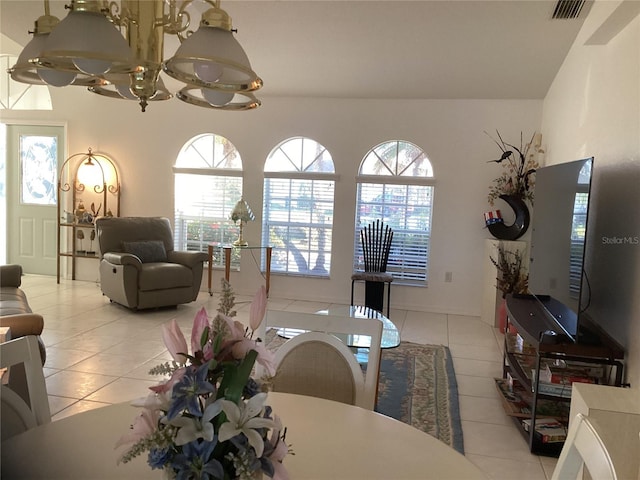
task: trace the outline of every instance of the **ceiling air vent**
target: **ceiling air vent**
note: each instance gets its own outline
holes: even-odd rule
[[[555,19],[574,19],[578,17],[585,3],[585,0],[558,0],[554,10],[552,18]]]

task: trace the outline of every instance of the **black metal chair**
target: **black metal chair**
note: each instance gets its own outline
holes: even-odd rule
[[[393,230],[379,219],[361,229],[360,235],[364,264],[364,271],[354,272],[351,278],[352,282],[351,291],[351,305],[354,305],[354,286],[356,281],[365,281],[365,306],[373,309],[382,312],[384,303],[384,286],[387,285],[387,317],[389,317],[390,309],[390,287],[394,277],[386,271],[393,235]]]

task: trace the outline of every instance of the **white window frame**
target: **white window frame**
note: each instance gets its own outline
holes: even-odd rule
[[[335,200],[335,184],[338,179],[330,152],[320,143],[308,137],[292,137],[282,142],[271,151],[265,162],[262,234],[263,245],[272,245],[271,273],[327,278],[330,274],[331,264],[333,223]],[[308,202],[286,191],[302,187],[309,192],[317,192],[320,188],[324,193],[317,196],[312,195],[313,206],[306,210]],[[304,147],[314,147],[323,150],[314,157],[306,155],[310,152]],[[296,152],[283,151],[299,144],[300,149]],[[300,236],[289,235],[293,229],[304,234]],[[277,228],[279,232],[287,232],[283,236],[274,234]],[[281,205],[279,212],[275,209],[277,205]],[[322,161],[317,161],[322,155]],[[303,215],[308,215],[306,221]]]
[[[231,212],[237,201],[242,197],[243,181],[243,173],[241,156],[236,147],[226,138],[217,134],[205,133],[192,138],[182,148],[173,167],[175,192],[174,199],[175,210],[174,215],[174,240],[176,249],[198,251],[207,253],[209,244],[227,245],[233,242],[239,236],[239,228],[230,218]],[[181,176],[192,185],[199,181],[207,185],[199,198],[194,197],[194,203],[188,204],[191,212],[185,214],[180,208],[180,195],[178,184],[181,180]],[[213,266],[223,268],[224,264],[223,249],[213,248]],[[214,147],[207,151],[207,141],[212,141],[214,145],[226,142],[229,149],[226,155]],[[231,268],[238,270],[240,265],[238,252],[233,250]],[[197,238],[189,238],[189,224],[197,229]],[[235,156],[229,161],[230,154]]]
[[[392,246],[386,271],[394,276],[394,283],[418,286],[427,286],[435,186],[432,164],[423,149],[410,142],[399,140],[391,140],[380,144],[369,151],[362,160],[357,178],[357,190],[354,247],[354,271],[363,271],[364,267],[362,248],[360,240],[360,230],[378,218],[393,229],[394,234]],[[396,157],[385,159],[384,168],[380,168],[377,174],[363,174],[362,171],[372,171],[371,163],[381,159],[379,152],[386,147],[392,147],[395,142]],[[406,144],[421,153],[407,164],[399,161],[400,144]],[[422,158],[418,175],[408,175],[416,158]],[[422,215],[415,215],[415,211],[422,212]],[[363,199],[375,195],[371,200]]]

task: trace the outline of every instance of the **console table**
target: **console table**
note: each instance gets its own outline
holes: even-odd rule
[[[271,262],[272,250],[272,246],[237,246],[229,244],[222,245],[214,243],[210,243],[208,246],[208,293],[213,296],[212,285],[213,255],[214,248],[217,248],[223,250],[225,258],[225,279],[228,283],[230,279],[231,255],[233,249],[246,250],[260,250],[264,249],[266,253],[265,285],[267,297],[269,296],[270,282]]]
[[[506,413],[511,416],[527,439],[531,452],[542,455],[558,456],[564,443],[557,438],[552,440],[536,431],[536,419],[552,417],[566,425],[569,420],[569,403],[572,397],[572,386],[581,381],[592,381],[597,371],[603,371],[597,382],[619,386],[622,382],[624,349],[586,318],[580,318],[579,332],[575,313],[551,297],[542,300],[530,295],[517,296],[509,294],[506,298],[508,316],[505,337],[502,379],[496,379],[496,385],[502,394]],[[570,332],[564,332],[548,313],[550,311],[564,320]],[[556,378],[543,383],[541,372],[548,369],[550,378],[555,374]],[[588,338],[581,334],[584,328],[589,332]]]

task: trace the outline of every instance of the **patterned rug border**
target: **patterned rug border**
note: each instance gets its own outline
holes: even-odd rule
[[[453,448],[454,448],[464,455],[464,445],[459,404],[459,395],[457,381],[454,368],[453,361],[449,347],[443,346],[446,351],[446,365],[449,382],[449,402],[450,407],[449,410],[451,418],[453,433]]]

